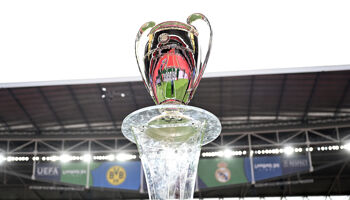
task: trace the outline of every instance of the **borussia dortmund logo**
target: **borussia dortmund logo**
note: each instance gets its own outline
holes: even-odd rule
[[[106,176],[106,177],[109,183],[113,185],[119,185],[123,183],[125,181],[126,177],[126,172],[124,168],[120,166],[113,166],[107,171]]]

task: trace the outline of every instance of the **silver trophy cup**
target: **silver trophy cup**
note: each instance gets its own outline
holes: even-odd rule
[[[204,72],[211,48],[212,32],[209,22],[203,14],[193,14],[187,18],[187,24],[174,21],[163,22],[157,25],[153,22],[146,23],[140,28],[136,38],[136,56],[140,71],[145,85],[150,94],[157,105],[144,108],[130,114],[123,120],[122,129],[124,136],[137,145],[145,175],[150,199],[192,199],[201,147],[218,137],[221,131],[221,124],[217,117],[205,110],[187,105],[192,98]]]
[[[212,36],[212,32],[210,24],[206,17],[201,14],[193,14],[187,18],[187,24],[179,22],[173,21],[164,22],[157,25],[153,22],[147,22],[141,27],[137,35],[135,48],[138,65],[145,85],[156,104],[188,104],[192,98],[197,87],[201,79],[209,57],[211,46]]]

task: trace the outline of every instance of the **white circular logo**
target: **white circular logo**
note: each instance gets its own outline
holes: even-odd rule
[[[218,167],[218,168],[215,172],[215,176],[217,181],[223,183],[225,183],[229,181],[231,177],[231,173],[229,169],[227,168],[227,164],[223,162],[222,162],[217,165]]]

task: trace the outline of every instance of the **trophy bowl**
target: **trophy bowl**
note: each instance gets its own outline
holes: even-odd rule
[[[135,51],[138,64],[145,85],[151,96],[156,104],[188,104],[192,98],[204,72],[210,53],[212,37],[212,32],[210,24],[206,17],[201,14],[197,13],[189,16],[187,20],[187,24],[181,22],[171,21],[161,23],[157,25],[153,22],[147,22],[140,28],[136,38],[135,47]],[[196,23],[197,26],[191,25]]]

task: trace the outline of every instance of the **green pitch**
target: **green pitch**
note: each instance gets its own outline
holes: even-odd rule
[[[171,81],[166,82],[162,82],[161,84],[156,86],[157,90],[157,93],[158,101],[161,102],[165,101],[167,99],[175,99],[182,102],[187,102],[189,94],[186,93],[188,85],[188,79],[177,79],[179,80],[174,80],[174,84],[172,87],[172,85]],[[173,90],[172,89],[174,86]]]

